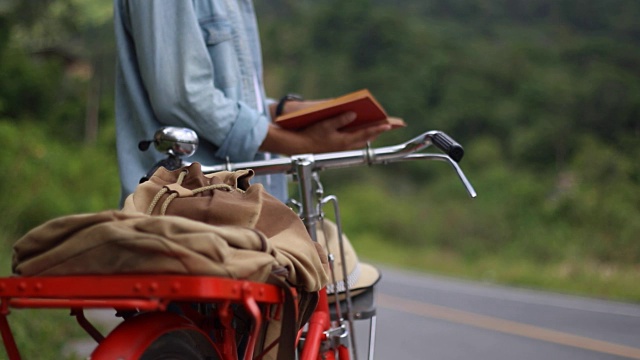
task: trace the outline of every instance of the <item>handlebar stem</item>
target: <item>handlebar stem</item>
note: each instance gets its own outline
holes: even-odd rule
[[[312,179],[313,175],[314,160],[314,156],[310,154],[300,155],[293,158],[293,163],[297,173],[300,193],[301,205],[301,218],[305,226],[313,241],[317,241],[316,225],[320,215],[314,200],[314,196]]]

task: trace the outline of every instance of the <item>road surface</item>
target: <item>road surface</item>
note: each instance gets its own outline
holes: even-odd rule
[[[440,360],[457,359],[525,360],[604,359],[640,359],[640,305],[606,301],[490,285],[382,268],[383,278],[378,286],[378,299],[375,359],[436,359]],[[355,321],[359,359],[366,359],[367,321]]]

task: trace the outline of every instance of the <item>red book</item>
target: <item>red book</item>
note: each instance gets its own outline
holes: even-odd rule
[[[324,119],[331,118],[346,112],[352,111],[357,114],[356,119],[340,130],[354,130],[362,127],[387,123],[391,124],[393,128],[403,127],[407,124],[401,119],[388,116],[382,107],[367,89],[364,89],[341,96],[337,98],[331,99],[304,109],[282,115],[275,119],[275,123],[281,127],[286,129],[295,130],[301,129]]]

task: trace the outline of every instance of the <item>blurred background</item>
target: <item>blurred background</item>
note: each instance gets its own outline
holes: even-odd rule
[[[432,128],[445,131],[465,146],[466,154],[461,164],[480,196],[471,201],[449,167],[443,163],[416,163],[335,171],[322,175],[326,191],[338,195],[346,231],[360,255],[368,260],[463,278],[636,302],[640,299],[640,113],[640,3],[635,0],[255,0],[262,34],[267,91],[274,99],[293,91],[310,99],[336,96],[367,87],[391,115],[402,117],[410,126],[381,136],[374,145],[382,146],[404,141]],[[97,211],[118,207],[119,191],[115,154],[113,77],[115,57],[111,0],[0,0],[0,164],[3,168],[0,184],[0,275],[10,274],[11,244],[25,232],[47,220],[66,214]]]

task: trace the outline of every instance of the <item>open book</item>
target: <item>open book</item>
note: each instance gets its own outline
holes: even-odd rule
[[[325,101],[307,108],[279,116],[275,121],[280,127],[293,130],[301,129],[319,121],[339,115],[346,112],[352,111],[357,114],[356,119],[340,130],[353,131],[368,126],[386,123],[391,124],[393,128],[403,127],[407,124],[401,119],[393,117],[389,117],[381,106],[367,89],[364,89]]]

